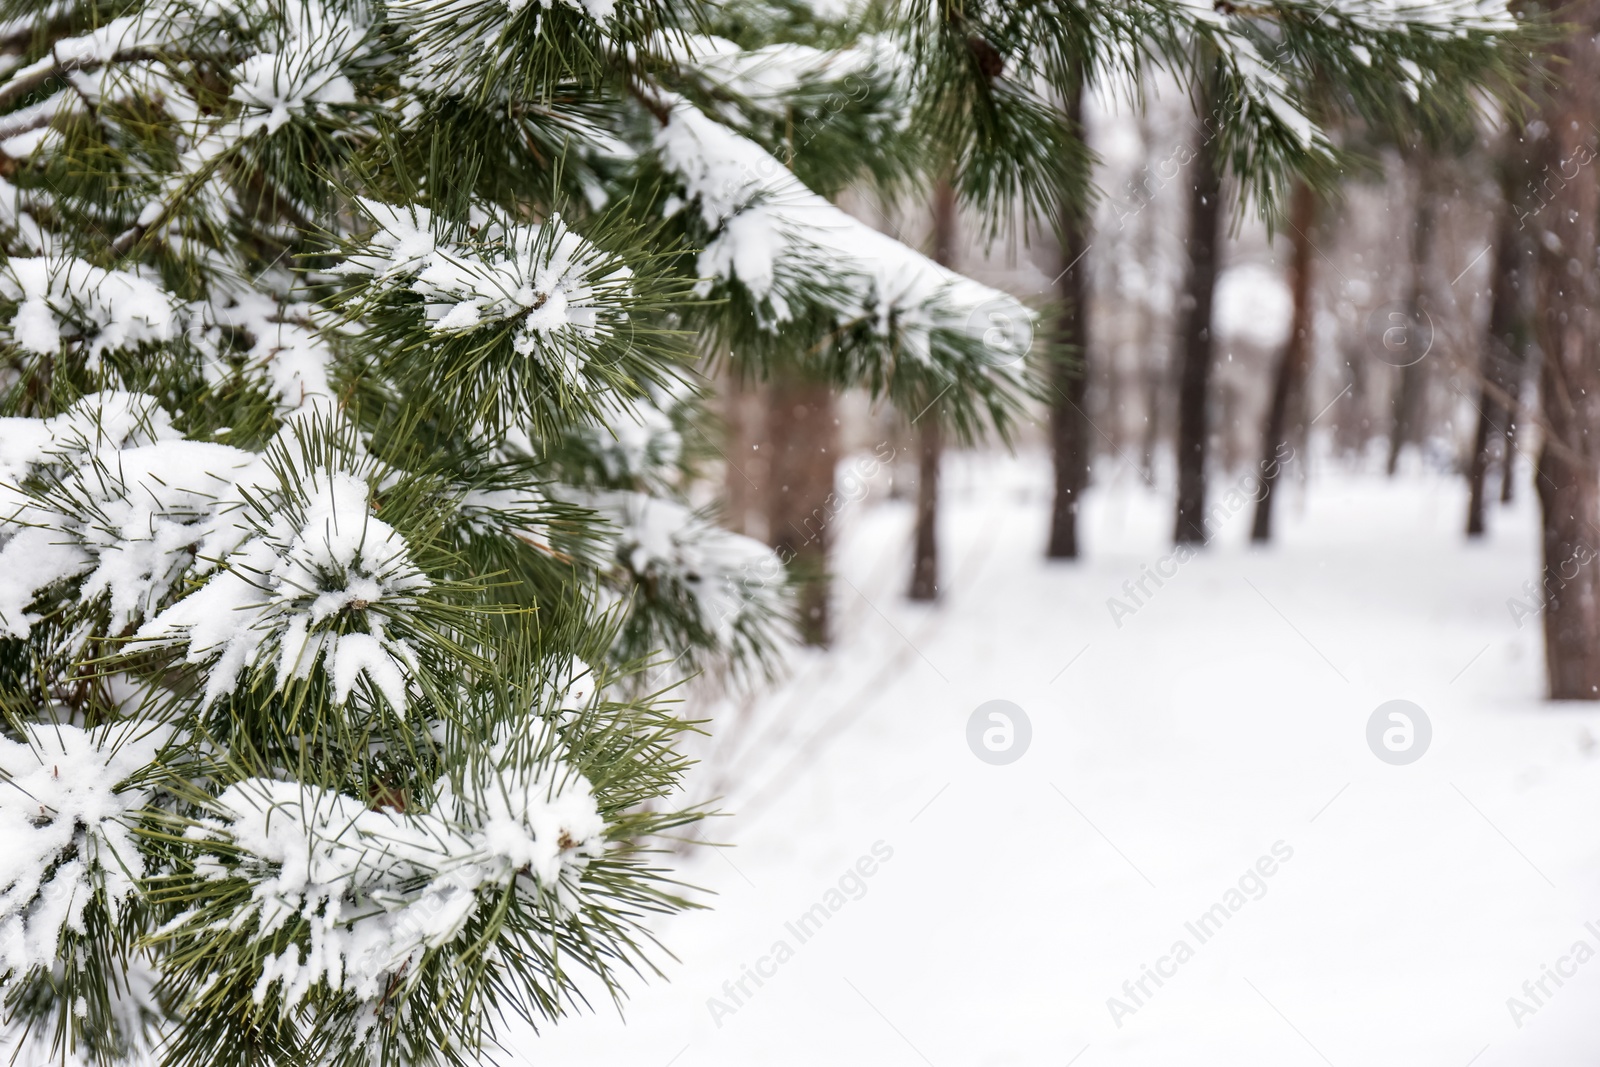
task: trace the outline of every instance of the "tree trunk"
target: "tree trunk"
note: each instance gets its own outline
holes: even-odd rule
[[[1491,450],[1497,437],[1508,452],[1504,460],[1509,467],[1512,461],[1506,436],[1509,413],[1503,398],[1513,378],[1509,368],[1520,345],[1518,323],[1520,305],[1517,238],[1512,200],[1515,190],[1507,163],[1502,201],[1499,206],[1491,278],[1491,313],[1480,362],[1481,381],[1473,448],[1468,470],[1469,498],[1466,533],[1470,537],[1481,537],[1486,531],[1487,478],[1492,459]]]
[[[939,557],[937,529],[940,465],[942,450],[942,435],[939,421],[930,415],[921,420],[918,436],[918,490],[916,513],[913,573],[908,595],[913,601],[932,601],[937,599],[939,590]]]
[[[1428,158],[1419,151],[1412,159],[1411,169],[1415,175],[1416,195],[1410,246],[1411,272],[1407,308],[1410,315],[1422,315],[1426,298],[1426,270],[1434,223],[1434,211]],[[1392,406],[1392,420],[1386,472],[1391,478],[1397,473],[1399,461],[1404,446],[1418,439],[1418,409],[1423,395],[1424,360],[1420,358],[1400,368],[1400,380]]]
[[[1180,377],[1177,452],[1178,486],[1175,533],[1176,543],[1204,544],[1207,539],[1205,516],[1208,393],[1214,358],[1212,338],[1212,304],[1218,268],[1218,252],[1222,219],[1220,178],[1213,133],[1201,127],[1191,165],[1191,204],[1186,242],[1188,259],[1180,341]],[[1210,117],[1214,96],[1210,84],[1213,74],[1208,79],[1197,112]]]
[[[1512,504],[1515,494],[1515,471],[1517,454],[1516,441],[1516,419],[1525,370],[1523,365],[1527,352],[1525,347],[1514,354],[1518,362],[1508,369],[1511,375],[1508,392],[1510,404],[1503,426],[1502,438],[1503,442],[1500,499],[1503,505]]]
[[[1139,321],[1137,335],[1138,371],[1143,389],[1145,422],[1141,439],[1140,474],[1147,483],[1154,484],[1162,435],[1165,430],[1168,400],[1176,391],[1170,355],[1172,323],[1152,306],[1143,293],[1133,310]],[[1156,262],[1158,225],[1152,217],[1156,212],[1146,208],[1136,213],[1132,223],[1135,228],[1134,248],[1141,264]],[[1142,109],[1140,124],[1141,143],[1148,148],[1157,142],[1149,109]]]
[[[1262,439],[1261,494],[1257,500],[1251,536],[1252,542],[1265,543],[1271,539],[1275,486],[1289,450],[1284,447],[1302,434],[1304,417],[1304,391],[1309,368],[1312,345],[1313,312],[1312,271],[1314,250],[1311,235],[1316,223],[1318,196],[1304,180],[1295,186],[1291,207],[1292,248],[1290,273],[1293,308],[1290,334],[1276,374]]]
[[[1560,78],[1552,83],[1542,117],[1546,131],[1535,145],[1538,172],[1560,177],[1543,183],[1552,196],[1531,221],[1537,229],[1535,272],[1538,311],[1536,328],[1543,357],[1540,376],[1540,404],[1545,439],[1536,465],[1543,526],[1543,617],[1550,696],[1554,699],[1600,700],[1600,561],[1596,561],[1595,523],[1600,517],[1600,479],[1596,479],[1600,424],[1600,280],[1595,269],[1594,250],[1600,243],[1600,169],[1593,165],[1597,152],[1595,122],[1600,119],[1600,68],[1593,43],[1600,31],[1600,0],[1581,0],[1563,11],[1563,19],[1579,25],[1551,49],[1564,62]]]
[[[1519,324],[1524,332],[1518,337],[1518,342],[1508,354],[1508,361],[1505,368],[1508,407],[1502,430],[1503,439],[1500,500],[1502,504],[1508,505],[1513,502],[1516,481],[1517,433],[1521,399],[1529,373],[1528,365],[1531,361],[1532,347],[1526,335],[1527,324],[1525,320]],[[1528,254],[1525,247],[1522,254]]]
[[[939,509],[939,472],[942,456],[942,435],[939,423],[940,414],[934,402],[917,416],[919,469],[914,537],[912,575],[908,596],[915,601],[937,600],[939,588],[939,560],[937,528]],[[957,213],[954,191],[947,181],[941,181],[935,189],[933,200],[933,258],[942,265],[953,269],[956,261]]]
[[[828,559],[835,505],[834,480],[838,432],[831,385],[802,376],[792,369],[776,372],[770,388],[767,421],[768,456],[766,505],[769,542],[785,562],[798,589],[801,637],[808,645],[825,646],[831,641],[829,600]]]
[[[1369,415],[1369,397],[1372,361],[1370,356],[1347,337],[1341,344],[1341,355],[1348,385],[1348,394],[1329,411],[1339,450],[1345,455],[1357,460],[1367,452],[1371,437],[1371,421]]]
[[[1088,314],[1091,294],[1087,261],[1089,222],[1080,204],[1066,204],[1063,209],[1060,244],[1063,269],[1058,281],[1062,309],[1059,321],[1059,341],[1065,351],[1063,357],[1054,362],[1050,370],[1053,389],[1050,423],[1055,483],[1047,559],[1075,559],[1079,556],[1078,518],[1082,494],[1087,489],[1091,456],[1088,418],[1086,408],[1089,361]],[[1073,136],[1083,137],[1084,88],[1081,81],[1074,85],[1067,106],[1067,120]]]
[[[1594,489],[1592,464],[1574,461],[1552,442],[1542,447],[1536,470],[1543,528],[1543,561],[1542,570],[1543,616],[1549,696],[1553,699],[1600,700],[1600,586],[1593,573],[1596,568],[1592,518],[1600,511],[1600,494]],[[1553,380],[1561,371],[1545,371],[1542,386],[1561,388]]]
[[[1490,429],[1498,431],[1505,416],[1497,397],[1492,395],[1489,386],[1480,387],[1478,403],[1478,418],[1474,434],[1473,448],[1468,470],[1469,496],[1466,532],[1469,538],[1481,537],[1486,531],[1484,494],[1487,473],[1491,460]],[[1490,368],[1483,366],[1479,372],[1486,375]],[[1490,357],[1486,352],[1483,360],[1486,364]],[[1496,343],[1491,340],[1488,345],[1492,346]]]

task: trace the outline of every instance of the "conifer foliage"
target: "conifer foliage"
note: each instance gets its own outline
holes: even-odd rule
[[[688,903],[649,845],[700,816],[674,806],[685,722],[667,692],[688,674],[759,672],[788,635],[792,615],[777,558],[688,503],[695,468],[714,453],[699,370],[722,359],[747,376],[796,371],[936,415],[960,436],[1009,426],[1032,389],[1002,322],[1024,332],[1032,313],[847,216],[826,198],[856,182],[895,194],[957,164],[956,193],[990,225],[1084,194],[1085,156],[1048,97],[1079,66],[1119,70],[1189,55],[1195,34],[1219,44],[1234,110],[1219,148],[1269,201],[1292,155],[1328,146],[1291,105],[1295,89],[1256,59],[1271,43],[1337,65],[1394,29],[1285,2],[1281,24],[1174,4],[866,6],[857,17],[787,0],[722,5],[635,0],[0,0],[0,989],[8,1034],[32,1060],[195,1065],[475,1063],[511,1019],[550,1020],[583,1002],[575,981],[621,996],[624,978],[653,968],[647,919]],[[1418,51],[1483,48],[1485,39],[1429,22],[1410,29]],[[1373,75],[1429,76],[1377,49]]]
[[[673,808],[684,722],[662,693],[690,673],[759,671],[791,627],[781,567],[765,546],[723,531],[686,501],[687,479],[710,450],[696,361],[733,355],[750,374],[788,363],[898,399],[943,390],[963,426],[1007,419],[1025,392],[1020,376],[983,363],[971,309],[1002,298],[853,221],[821,197],[849,181],[905,182],[916,173],[916,148],[897,109],[905,76],[888,43],[850,37],[798,8],[719,10],[667,3],[370,0],[9,0],[0,6],[0,388],[0,687],[5,721],[0,744],[0,973],[8,1033],[35,1060],[226,1065],[471,1063],[507,1018],[551,1019],[576,1005],[575,975],[620,995],[622,975],[653,966],[644,919],[687,903],[647,846],[700,814]]]

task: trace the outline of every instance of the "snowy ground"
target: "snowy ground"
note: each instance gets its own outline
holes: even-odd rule
[[[635,983],[625,1023],[607,1006],[519,1044],[505,1063],[645,1067],[1066,1065],[1144,1067],[1328,1064],[1338,1067],[1590,1067],[1600,1059],[1600,961],[1570,956],[1577,941],[1600,950],[1600,711],[1543,702],[1537,619],[1518,627],[1507,605],[1534,571],[1533,501],[1496,515],[1487,544],[1464,544],[1461,479],[1418,475],[1392,483],[1325,470],[1281,512],[1281,544],[1265,552],[1245,546],[1249,509],[1118,628],[1105,601],[1168,553],[1169,497],[1132,485],[1095,493],[1087,510],[1087,563],[1051,566],[1042,560],[1048,470],[1041,459],[952,458],[945,528],[947,600],[932,611],[905,603],[909,508],[870,497],[843,521],[838,649],[797,659],[795,676],[755,707],[714,837],[736,847],[693,854],[685,878],[717,892],[712,909],[663,922],[670,982]],[[1418,763],[1391,767],[1367,748],[1366,721],[1381,702],[1410,699],[1432,719],[1433,743]],[[1033,724],[1031,748],[1008,767],[981,763],[966,745],[967,717],[996,697],[1020,704]],[[789,926],[817,904],[836,907],[803,942]],[[1203,943],[1188,927],[1220,902],[1228,916]],[[1506,1002],[1515,995],[1531,1009],[1517,1023]],[[1170,976],[1137,986],[1146,965]],[[1108,997],[1136,1009],[1114,1021]],[[1557,987],[1544,965],[1574,974]]]

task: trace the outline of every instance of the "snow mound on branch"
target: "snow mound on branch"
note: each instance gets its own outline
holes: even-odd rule
[[[561,3],[571,9],[586,13],[589,17],[598,22],[609,20],[613,17],[616,4],[615,0],[535,0],[540,8],[549,8],[554,3]],[[528,5],[528,0],[506,0],[506,8],[513,13]]]
[[[220,572],[194,593],[172,605],[139,629],[140,639],[188,642],[188,662],[209,664],[205,701],[211,703],[228,693],[245,667],[275,655],[278,685],[308,677],[324,655],[336,703],[344,703],[362,676],[397,709],[407,706],[407,673],[416,668],[410,644],[387,634],[383,614],[402,612],[416,604],[413,595],[430,584],[412,562],[407,544],[398,532],[373,514],[367,483],[347,472],[312,471],[298,498],[254,517],[257,531],[226,556]],[[335,630],[345,618],[366,621],[366,632]]]
[[[558,214],[542,224],[522,225],[483,216],[474,236],[466,241],[440,240],[427,209],[399,207],[363,198],[362,205],[379,227],[363,250],[352,255],[341,267],[343,273],[372,275],[381,282],[411,278],[409,288],[424,298],[424,311],[432,332],[446,334],[521,319],[513,344],[518,354],[529,355],[564,335],[591,340],[609,333],[608,318],[620,317],[632,275],[626,266],[567,228]]]
[[[246,371],[257,375],[285,412],[298,410],[334,395],[328,373],[335,356],[327,341],[314,324],[315,305],[245,289],[214,298],[194,320],[189,332],[190,340],[214,361],[208,366],[213,379],[221,378],[225,365],[222,359],[230,332],[242,329],[253,342],[247,356]]]
[[[207,378],[218,382],[231,372],[225,359],[228,334],[242,329],[254,342],[244,371],[260,380],[286,411],[303,406],[309,398],[332,395],[327,372],[333,356],[321,334],[307,320],[311,305],[285,301],[243,286],[185,305],[150,279],[128,271],[102,269],[77,258],[19,257],[0,265],[0,299],[18,304],[10,322],[0,322],[0,342],[9,339],[25,352],[56,355],[65,342],[81,345],[92,370],[106,352],[187,339],[202,358]],[[5,224],[5,202],[0,196],[0,225]]]
[[[576,906],[580,879],[590,860],[603,854],[606,826],[588,780],[567,765],[517,766],[501,744],[465,795],[454,795],[447,780],[437,783],[439,798],[432,812],[414,813],[375,808],[352,797],[295,782],[253,778],[228,787],[216,800],[225,817],[205,820],[185,835],[192,841],[222,846],[214,858],[201,860],[196,872],[212,881],[244,877],[255,884],[252,901],[243,914],[226,920],[233,930],[256,920],[255,936],[263,939],[300,919],[308,922],[307,942],[265,960],[254,991],[259,1004],[281,983],[284,1011],[292,1010],[322,982],[372,1004],[394,994],[397,981],[416,977],[421,955],[452,942],[480,905],[480,890],[514,890],[558,916]],[[188,913],[171,924],[174,929],[200,920]]]
[[[769,547],[759,541],[718,527],[684,505],[637,492],[577,493],[578,501],[604,514],[614,528],[615,557],[642,582],[657,587],[668,583],[690,594],[700,627],[725,645],[735,642],[735,630],[746,625],[759,625],[788,613],[783,562]]]
[[[136,891],[135,879],[145,875],[145,861],[131,830],[132,815],[147,804],[148,790],[126,787],[126,779],[150,766],[167,735],[155,728],[134,739],[121,726],[84,730],[75,726],[38,723],[24,726],[25,744],[0,737],[0,849],[6,857],[5,874],[0,877],[0,976],[23,973],[55,964],[62,936],[68,931],[86,935],[85,911],[100,896],[112,922],[118,921],[124,901]]]
[[[39,617],[26,610],[41,589],[77,577],[79,601],[106,600],[112,633],[139,623],[137,638],[160,643],[187,642],[187,661],[210,667],[204,700],[212,703],[228,692],[245,666],[274,655],[278,685],[308,677],[320,659],[329,673],[336,702],[344,703],[362,677],[397,709],[407,705],[407,675],[416,661],[408,643],[389,636],[383,619],[415,606],[414,594],[429,587],[401,534],[374,515],[367,482],[343,470],[315,469],[287,488],[262,456],[220,444],[182,439],[154,398],[125,392],[87,396],[65,414],[49,419],[0,419],[0,582],[0,625],[8,635],[24,639]],[[208,574],[211,578],[184,598],[168,603],[185,581]]]
[[[792,106],[792,95],[806,86],[842,81],[853,96],[856,92],[855,81],[882,71],[897,76],[906,68],[906,55],[887,36],[869,36],[853,47],[825,50],[789,42],[751,50],[742,49],[737,43],[716,36],[661,34],[654,47],[681,64],[692,67],[724,90],[767,110],[781,113]]]
[[[988,341],[997,308],[1007,322],[1030,323],[1035,315],[1012,297],[949,270],[856,219],[805,187],[787,168],[757,144],[679,100],[654,138],[663,165],[683,182],[688,202],[697,203],[702,223],[715,234],[699,257],[697,270],[705,278],[739,282],[765,312],[763,325],[774,332],[794,316],[794,305],[804,300],[823,300],[840,322],[871,321],[884,336],[897,328],[912,359],[931,360],[930,335],[937,328],[962,330],[977,341]],[[840,286],[822,289],[794,278],[786,269],[793,263],[811,263]],[[710,294],[711,281],[704,281],[701,295]]]
[[[282,5],[284,28],[269,45],[274,51],[256,53],[234,68],[231,97],[244,105],[238,132],[246,138],[264,129],[269,135],[315,105],[351,105],[357,101],[354,87],[339,65],[361,59],[367,50],[361,46],[368,28],[349,17],[354,4],[337,9],[303,0]]]
[[[20,257],[9,260],[0,271],[0,298],[17,303],[16,315],[0,334],[28,353],[56,355],[64,340],[85,340],[91,369],[105,351],[134,347],[142,343],[168,341],[178,333],[175,299],[157,284],[130,272],[98,268],[79,258]]]
[[[49,419],[0,418],[0,515],[9,529],[0,535],[0,632],[23,638],[38,618],[25,610],[38,591],[65,579],[82,576],[79,599],[107,598],[113,632],[139,619],[172,591],[192,557],[191,548],[206,535],[219,494],[231,489],[238,474],[252,465],[255,457],[224,445],[183,440],[154,399],[139,394],[108,392],[85,397],[63,414]],[[36,495],[25,491],[21,485],[32,476],[47,483]]]

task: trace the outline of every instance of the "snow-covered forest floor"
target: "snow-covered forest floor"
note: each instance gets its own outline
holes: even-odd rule
[[[1085,562],[1063,566],[1042,560],[1050,470],[1044,458],[954,455],[946,461],[945,600],[934,610],[906,603],[910,504],[883,499],[881,481],[839,519],[836,648],[796,655],[791,676],[742,713],[725,713],[700,788],[722,788],[727,812],[706,834],[734,847],[693,851],[683,878],[715,892],[710,909],[660,923],[668,981],[633,982],[625,1023],[605,1002],[504,1053],[505,1064],[651,1067],[1040,1064],[1133,1067],[1329,1064],[1338,1067],[1589,1067],[1600,1058],[1600,963],[1574,947],[1600,948],[1600,851],[1592,831],[1600,801],[1600,711],[1543,702],[1539,619],[1517,620],[1508,606],[1535,572],[1537,517],[1528,489],[1478,546],[1460,536],[1466,493],[1460,477],[1416,472],[1395,481],[1326,467],[1281,500],[1279,543],[1265,552],[1247,547],[1249,507],[1240,508],[1213,543],[1117,625],[1105,603],[1170,553],[1170,498],[1121,473],[1087,501]],[[1382,702],[1415,701],[1432,721],[1432,745],[1417,763],[1391,767],[1368,750],[1367,721]],[[1032,721],[1031,747],[1010,766],[980,762],[965,740],[969,715],[993,698],[1017,703]],[[1220,903],[1207,938],[1190,928]],[[1507,998],[1529,1007],[1515,1021]]]

